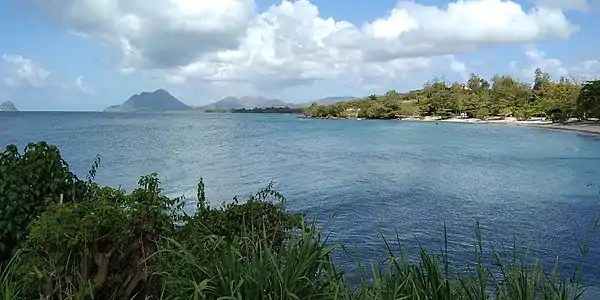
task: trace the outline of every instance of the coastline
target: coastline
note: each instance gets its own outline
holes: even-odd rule
[[[588,123],[578,124],[577,123],[573,124],[565,124],[555,123],[544,125],[529,125],[537,128],[542,128],[551,130],[572,131],[576,132],[596,135],[600,135],[600,123],[596,122],[592,122]]]
[[[565,123],[567,124],[543,120],[518,120],[515,118],[506,118],[502,119],[500,118],[484,120],[473,118],[454,118],[444,119],[432,117],[426,117],[424,118],[413,118],[391,119],[393,120],[404,121],[427,122],[465,123],[488,124],[499,124],[508,125],[523,126],[546,129],[552,130],[571,131],[596,135],[600,135],[600,122],[592,121],[572,121]],[[330,119],[334,120],[339,119],[346,119],[344,118],[315,118],[318,119]],[[300,117],[303,118],[313,118],[311,117]]]
[[[443,122],[466,123],[491,124],[499,124],[508,125],[525,126],[545,129],[567,131],[572,131],[591,134],[600,135],[600,123],[595,121],[571,121],[566,123],[562,123],[542,120],[527,120],[523,121],[512,118],[488,120],[482,120],[474,118],[463,119],[459,118],[442,119],[428,118],[421,119],[415,118],[405,118],[404,120],[430,122]]]
[[[572,131],[589,134],[600,135],[600,123],[595,121],[574,121],[563,123],[541,120],[529,120],[521,121],[514,118],[510,118],[494,120],[481,120],[473,118],[466,119],[454,118],[442,120],[418,120],[423,121],[432,122],[430,121],[441,122],[475,123],[484,124],[498,124],[522,126],[554,130],[568,131]]]

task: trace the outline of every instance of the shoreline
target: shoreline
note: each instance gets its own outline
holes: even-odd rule
[[[498,119],[482,120],[474,118],[458,118],[440,119],[432,117],[427,117],[423,118],[413,118],[390,119],[388,120],[423,122],[434,122],[457,123],[486,124],[496,124],[522,126],[552,130],[567,131],[590,134],[596,135],[600,135],[600,122],[592,121],[573,121],[565,124],[561,123],[543,120],[532,120],[520,121],[515,118]],[[323,118],[301,117],[299,118],[316,119],[326,119],[337,120],[346,118]]]
[[[563,123],[541,120],[532,120],[520,121],[513,118],[509,119],[489,120],[483,120],[471,118],[467,119],[453,118],[443,120],[427,119],[409,119],[414,121],[435,122],[464,123],[491,124],[513,125],[518,126],[524,126],[528,127],[555,130],[576,132],[596,135],[600,135],[600,123],[595,121],[577,121],[569,122],[565,124]]]

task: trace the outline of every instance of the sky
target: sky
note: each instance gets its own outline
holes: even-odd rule
[[[581,80],[596,78],[600,73],[600,0],[461,0],[457,1],[429,0],[402,1],[316,0],[280,1],[262,0],[3,0],[0,6],[0,101],[11,100],[20,110],[55,110],[92,111],[123,102],[133,94],[164,88],[186,104],[203,105],[227,96],[261,96],[299,103],[330,96],[362,96],[394,89],[401,92],[419,88],[428,80],[441,77],[448,81],[464,81],[471,72],[490,79],[494,74],[510,75],[532,82],[534,69],[540,68],[556,77],[566,76]]]

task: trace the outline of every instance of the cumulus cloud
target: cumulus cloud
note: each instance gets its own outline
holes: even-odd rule
[[[370,59],[385,59],[389,57],[402,56],[445,54],[455,53],[497,44],[520,43],[567,38],[576,31],[577,27],[569,23],[562,11],[554,9],[542,8],[537,8],[527,12],[516,2],[496,0],[467,0],[451,3],[444,9],[432,6],[426,6],[411,2],[400,1],[387,17],[375,21],[363,27],[363,31],[374,40],[370,44]]]
[[[570,64],[567,64],[558,58],[548,57],[546,53],[531,45],[524,46],[524,52],[525,56],[528,60],[527,66],[519,68],[517,62],[511,62],[511,68],[514,70],[518,70],[521,76],[528,78],[533,78],[535,69],[539,68],[545,72],[547,72],[556,78],[563,77],[571,78],[580,81],[584,81],[600,77],[600,61],[596,60],[586,60]]]
[[[569,70],[565,67],[563,62],[559,59],[555,58],[550,58],[545,55],[547,54],[532,46],[527,46],[524,51],[525,55],[531,62],[530,66],[522,70],[523,73],[533,76],[536,68],[539,68],[551,74],[556,77],[569,76]]]
[[[463,74],[466,70],[464,63],[455,60],[454,54],[499,44],[516,43],[532,43],[569,37],[579,29],[569,22],[561,10],[550,5],[541,5],[528,11],[515,2],[503,0],[460,0],[441,7],[424,5],[413,2],[401,1],[386,15],[360,26],[349,22],[321,16],[317,6],[306,0],[284,1],[259,13],[253,0],[198,1],[194,0],[155,0],[151,6],[140,0],[102,0],[88,1],[66,0],[37,0],[43,11],[72,31],[84,37],[112,46],[121,58],[121,69],[126,72],[149,72],[160,76],[172,83],[181,84],[191,81],[248,83],[260,89],[312,83],[341,76],[375,81],[379,78],[403,78],[417,71],[431,69],[441,62],[451,70]]]
[[[189,64],[201,58],[203,54],[234,48],[238,45],[240,38],[245,34],[248,24],[255,14],[255,3],[251,0],[230,0],[208,1],[184,0],[160,0],[148,5],[148,1],[134,0],[94,0],[90,1],[68,0],[37,0],[37,4],[45,13],[49,13],[70,30],[77,34],[109,44],[120,52],[123,69],[160,69]]]
[[[11,86],[18,86],[26,84],[32,87],[39,88],[45,86],[47,83],[47,79],[50,74],[50,72],[42,68],[31,60],[20,55],[15,55],[3,54],[2,58],[5,63],[8,64],[9,76],[4,79],[6,83]]]

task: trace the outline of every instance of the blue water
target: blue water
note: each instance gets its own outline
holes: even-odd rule
[[[271,181],[287,197],[289,210],[307,212],[325,220],[335,212],[336,216],[329,226],[330,240],[344,244],[351,253],[337,252],[335,259],[350,273],[356,272],[354,248],[358,247],[362,258],[378,260],[385,254],[379,233],[395,242],[397,236],[409,253],[418,242],[431,249],[440,249],[443,225],[447,223],[451,257],[465,263],[471,256],[475,220],[480,220],[484,237],[502,249],[511,246],[514,238],[526,244],[530,242],[533,254],[539,255],[551,264],[556,254],[567,268],[579,261],[578,241],[582,242],[590,221],[600,210],[597,194],[600,181],[600,138],[591,135],[503,125],[432,123],[388,121],[316,120],[299,119],[292,115],[215,114],[143,114],[59,113],[18,113],[0,115],[0,145],[45,140],[57,146],[76,173],[84,178],[96,154],[101,154],[102,162],[97,178],[100,183],[132,189],[141,175],[157,172],[168,195],[194,197],[198,177],[204,176],[209,201],[215,206],[237,195],[246,195],[265,187]],[[600,240],[596,234],[587,258],[587,278],[590,283],[600,283]]]

